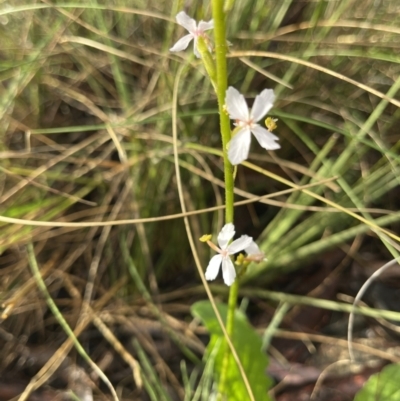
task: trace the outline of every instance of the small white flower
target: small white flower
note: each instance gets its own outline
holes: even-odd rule
[[[264,253],[258,246],[254,241],[252,241],[249,246],[244,249],[248,256],[247,258],[250,260],[258,263],[264,260],[267,260]]]
[[[225,102],[227,110],[231,119],[235,120],[235,126],[239,127],[237,132],[228,144],[228,158],[233,165],[236,165],[247,159],[250,147],[251,137],[251,133],[253,133],[260,145],[267,150],[272,150],[280,148],[279,144],[275,142],[279,138],[266,129],[256,123],[272,108],[275,97],[273,90],[269,89],[263,90],[255,99],[253,107],[250,111],[243,95],[233,87],[229,87],[226,92],[226,97]]]
[[[213,28],[214,24],[213,20],[206,22],[201,20],[198,25],[195,20],[191,18],[183,11],[177,14],[176,19],[179,25],[183,26],[189,33],[176,42],[174,46],[168,50],[172,52],[177,52],[185,50],[188,46],[191,40],[194,39],[194,52],[196,57],[200,58],[200,54],[197,49],[197,38],[200,36],[207,38],[205,31]]]
[[[207,280],[214,280],[218,274],[221,265],[222,263],[222,271],[225,284],[229,286],[232,285],[236,277],[236,270],[230,256],[238,252],[242,251],[251,244],[253,238],[244,235],[229,244],[235,233],[234,225],[231,223],[227,223],[222,229],[218,236],[218,240],[219,248],[208,240],[207,242],[218,254],[212,257],[206,270],[205,276]]]

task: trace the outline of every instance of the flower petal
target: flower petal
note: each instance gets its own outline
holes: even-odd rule
[[[210,261],[206,270],[205,275],[206,280],[213,280],[217,277],[222,260],[222,255],[218,254],[214,256],[213,256]]]
[[[234,254],[243,250],[250,245],[253,241],[252,237],[250,237],[246,235],[242,235],[242,236],[234,241],[229,245],[227,249],[229,254],[230,255]]]
[[[196,21],[188,16],[183,10],[176,15],[176,19],[179,25],[183,26],[183,27],[191,33],[193,34],[195,31],[197,27]]]
[[[267,258],[265,257],[265,253],[259,248],[257,244],[253,241],[249,246],[245,248],[245,252],[247,253],[248,257],[248,259],[257,263],[259,263],[263,261],[267,261]]]
[[[169,51],[174,52],[179,52],[185,50],[188,46],[188,45],[193,38],[193,35],[191,34],[187,34],[189,35],[186,35],[177,41],[173,47],[169,49]]]
[[[259,255],[263,253],[258,246],[254,241],[252,241],[249,246],[248,246],[243,250],[249,255]]]
[[[279,139],[278,137],[259,125],[257,124],[252,127],[251,131],[254,135],[259,143],[262,147],[268,150],[272,150],[279,149],[280,145],[278,143],[274,142]]]
[[[208,21],[208,22],[201,20],[198,25],[198,30],[203,32],[207,30],[215,28],[214,27],[214,21],[212,20]]]
[[[249,112],[247,104],[243,95],[236,89],[232,87],[229,87],[226,92],[225,104],[229,114],[230,119],[243,121],[247,121],[249,116]]]
[[[235,280],[236,276],[236,271],[234,266],[233,263],[229,257],[227,257],[222,259],[222,269],[223,277],[224,281],[227,286],[231,286]]]
[[[233,237],[235,234],[235,229],[233,224],[232,223],[228,223],[223,227],[218,235],[218,243],[221,249],[223,250],[227,248],[229,242]]]
[[[273,107],[273,103],[275,99],[274,93],[272,89],[264,89],[260,94],[256,96],[250,115],[254,122],[258,122],[261,118],[267,114],[269,110]]]
[[[236,165],[247,159],[250,147],[251,139],[250,129],[248,127],[244,127],[234,136],[228,144],[228,158],[232,165]]]

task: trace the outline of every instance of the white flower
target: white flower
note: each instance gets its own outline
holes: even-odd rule
[[[228,158],[233,165],[236,165],[247,159],[250,147],[251,137],[252,132],[261,146],[266,149],[271,150],[280,148],[279,144],[275,142],[279,138],[266,129],[256,123],[272,108],[275,97],[273,90],[269,89],[265,89],[256,97],[251,111],[249,110],[244,97],[239,91],[232,87],[229,87],[226,92],[226,97],[225,102],[227,110],[231,119],[235,120],[235,126],[240,128],[228,144]]]
[[[264,253],[258,246],[254,241],[252,241],[249,246],[247,246],[244,250],[247,254],[248,255],[247,259],[258,263],[264,260],[267,260]]]
[[[218,240],[219,248],[208,240],[207,242],[218,254],[212,257],[205,272],[205,276],[207,280],[214,280],[218,274],[222,262],[222,271],[225,284],[229,286],[232,285],[235,280],[236,275],[236,271],[230,256],[243,250],[251,244],[253,238],[244,235],[229,244],[235,233],[234,225],[231,223],[227,223],[222,229],[218,236]]]
[[[213,20],[206,22],[201,20],[198,25],[195,20],[191,18],[183,11],[177,14],[176,19],[179,25],[183,26],[189,33],[176,42],[174,46],[168,50],[172,52],[177,52],[185,50],[188,46],[191,40],[194,39],[194,52],[196,57],[200,58],[200,54],[197,49],[197,38],[200,36],[206,37],[205,31],[213,28],[214,24]]]

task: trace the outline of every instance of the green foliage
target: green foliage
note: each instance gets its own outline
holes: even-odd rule
[[[363,388],[359,391],[354,400],[355,401],[395,401],[400,400],[400,389],[399,385],[400,379],[400,364],[392,364],[387,366],[380,372],[371,376]]]
[[[252,388],[256,401],[266,401],[271,400],[267,393],[271,383],[271,379],[267,376],[266,369],[268,365],[268,359],[265,353],[261,352],[262,340],[248,322],[246,317],[241,311],[237,310],[235,316],[234,330],[232,341],[234,345]],[[212,353],[215,347],[219,347],[215,358],[214,369],[215,378],[217,382],[221,372],[221,368],[223,353],[224,336],[211,305],[209,301],[201,301],[194,304],[191,309],[194,316],[201,319],[211,334],[211,338],[207,348],[205,359]],[[248,399],[248,394],[235,361],[232,356],[229,362],[227,381],[227,387],[228,392],[227,396],[230,401],[240,401]],[[219,303],[217,306],[222,318],[225,320],[227,313],[227,305]]]

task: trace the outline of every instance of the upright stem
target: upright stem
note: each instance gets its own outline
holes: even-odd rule
[[[229,116],[224,109],[225,99],[227,87],[227,63],[226,59],[227,49],[225,15],[223,9],[223,0],[212,0],[212,10],[214,22],[214,34],[215,46],[217,83],[216,87],[218,102],[220,121],[220,127],[222,139],[224,164],[225,194],[225,202],[226,208],[225,217],[226,223],[233,223],[234,211],[233,207],[234,199],[234,188],[233,167],[229,161],[227,151],[227,145],[231,138],[231,133]]]
[[[220,127],[222,139],[224,164],[225,194],[225,200],[226,210],[225,219],[226,223],[233,223],[234,213],[234,209],[233,205],[234,201],[234,184],[233,167],[229,161],[227,151],[227,145],[231,138],[230,120],[224,108],[227,85],[227,64],[226,55],[228,50],[226,36],[226,30],[225,15],[223,7],[224,0],[212,0],[212,10],[214,22],[214,32],[216,63],[216,73],[217,81],[216,88],[218,101],[220,120]],[[226,329],[230,338],[232,338],[234,323],[234,315],[236,307],[239,285],[237,279],[230,288],[228,306]],[[226,387],[227,375],[229,367],[230,351],[226,341],[224,344],[224,351],[221,374],[219,382],[219,392],[218,399],[221,400],[226,391]]]

